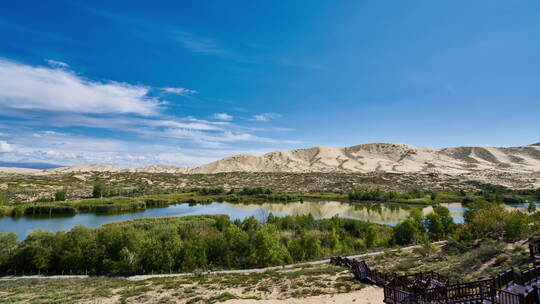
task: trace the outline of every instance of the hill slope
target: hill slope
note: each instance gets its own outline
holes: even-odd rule
[[[465,147],[436,149],[420,148],[403,144],[381,143],[373,143],[343,148],[334,148],[321,146],[313,148],[271,152],[261,156],[249,155],[238,155],[213,162],[193,169],[190,173],[210,173],[242,171],[247,172],[292,172],[296,173],[311,172],[353,172],[364,173],[377,171],[399,173],[440,173],[454,175],[483,170],[491,170],[515,173],[530,173],[540,171],[540,146],[534,145],[519,147],[504,148],[500,147]]]
[[[204,174],[228,172],[276,172],[299,173],[317,172],[334,173],[362,173],[377,172],[400,173],[435,173],[453,175],[474,173],[483,174],[487,172],[512,173],[522,174],[529,173],[538,174],[540,170],[540,144],[516,147],[463,147],[436,149],[420,148],[404,144],[386,143],[372,143],[342,148],[335,148],[320,146],[304,149],[271,152],[260,156],[243,154],[229,157],[194,168],[178,166],[156,165],[127,169],[114,166],[93,164],[72,166],[45,170],[44,173],[96,172],[138,172],[161,173]]]

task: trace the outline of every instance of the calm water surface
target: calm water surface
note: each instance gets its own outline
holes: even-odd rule
[[[329,218],[335,216],[350,218],[385,224],[394,225],[407,217],[412,208],[422,208],[409,206],[390,204],[352,204],[344,202],[330,201],[307,201],[282,204],[269,203],[261,204],[241,204],[219,203],[215,202],[207,205],[196,205],[180,204],[162,208],[151,208],[140,212],[119,214],[79,214],[67,217],[22,217],[18,218],[4,217],[0,218],[0,232],[16,232],[21,240],[36,228],[49,231],[69,230],[75,226],[82,225],[89,227],[97,227],[110,222],[121,221],[147,217],[158,217],[213,214],[227,214],[232,219],[242,219],[252,216],[258,219],[262,219],[271,212],[276,216],[297,215],[311,215],[317,218]],[[455,222],[463,222],[463,215],[465,208],[459,203],[440,204],[449,209]],[[502,205],[506,208],[526,211],[528,204],[518,204],[516,205]],[[432,211],[432,207],[423,207],[422,211],[426,214]],[[540,203],[535,204],[540,207]]]

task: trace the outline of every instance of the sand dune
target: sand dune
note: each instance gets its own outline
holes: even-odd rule
[[[364,173],[377,171],[399,173],[440,173],[454,175],[484,170],[491,170],[518,173],[530,173],[540,171],[540,146],[534,145],[508,148],[492,147],[465,147],[437,149],[420,148],[403,144],[379,143],[373,143],[343,148],[317,147],[287,151],[276,151],[261,156],[249,155],[238,155],[213,162],[193,169],[190,173],[210,173],[242,171],[247,172],[356,172]]]
[[[37,173],[42,172],[42,170],[26,168],[7,167],[0,167],[0,172],[7,173],[27,174]]]
[[[128,169],[107,165],[91,164],[57,168],[41,171],[46,174],[77,172],[135,172],[197,174],[230,172],[289,172],[293,173],[322,172],[362,173],[375,172],[404,173],[435,173],[452,175],[467,174],[485,174],[485,172],[516,173],[540,173],[540,144],[517,147],[465,147],[434,149],[416,147],[404,144],[384,143],[372,143],[342,148],[336,148],[321,146],[311,148],[271,152],[260,156],[254,155],[238,155],[229,157],[194,168],[178,166],[156,165]],[[0,167],[0,171],[22,173],[34,173],[38,170],[27,171],[10,168],[4,170]]]

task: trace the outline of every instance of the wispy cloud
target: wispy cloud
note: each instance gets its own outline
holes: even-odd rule
[[[231,121],[233,120],[233,116],[226,113],[215,113],[213,116],[214,119],[227,121]]]
[[[281,115],[276,113],[264,113],[262,114],[257,114],[252,116],[249,120],[253,121],[262,122],[268,122],[274,119],[281,117]]]
[[[198,92],[194,90],[184,88],[166,87],[162,89],[163,91],[168,93],[175,94],[182,96],[189,96],[195,94],[199,93]]]
[[[0,58],[0,107],[27,110],[37,110],[60,111],[80,113],[131,113],[143,115],[155,115],[159,110],[161,102],[156,98],[148,96],[149,88],[147,87],[111,81],[102,82],[89,80],[64,69],[57,69],[42,67],[36,67],[18,63]]]
[[[235,123],[233,115],[226,113],[215,113],[207,120],[189,116],[179,116],[168,109],[169,103],[163,100],[161,92],[186,96],[197,92],[189,89],[177,87],[153,87],[113,81],[101,81],[85,78],[60,62],[47,60],[49,66],[34,66],[0,58],[0,121],[9,123],[1,124],[0,152],[4,161],[43,161],[62,164],[72,164],[94,162],[128,166],[161,163],[184,165],[194,165],[204,163],[239,152],[246,152],[241,147],[261,147],[278,144],[298,144],[298,141],[260,136],[256,133],[270,130],[260,130],[243,125],[241,120]],[[280,116],[274,113],[264,113],[251,117],[255,121],[269,121]],[[186,148],[199,149],[187,153]],[[73,127],[79,128],[75,134]],[[150,95],[158,91],[157,96]]]
[[[0,140],[0,152],[9,152],[13,151],[13,147],[6,141]]]
[[[59,61],[50,59],[46,59],[46,61],[50,66],[58,68],[68,68],[69,66],[70,65],[64,62]]]

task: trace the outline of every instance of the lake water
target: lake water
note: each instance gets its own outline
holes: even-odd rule
[[[284,204],[269,203],[261,204],[235,204],[214,202],[206,205],[195,205],[181,204],[160,208],[150,208],[140,212],[117,214],[78,214],[67,217],[21,217],[17,218],[5,217],[0,217],[0,232],[16,232],[21,240],[36,228],[49,231],[69,230],[75,226],[82,225],[89,227],[97,227],[110,222],[129,220],[146,217],[158,217],[213,214],[227,214],[232,219],[242,219],[252,216],[258,219],[264,219],[270,212],[276,216],[297,215],[306,215],[310,214],[316,218],[329,218],[335,216],[357,219],[382,224],[394,225],[407,217],[412,208],[420,208],[426,214],[432,211],[432,207],[419,207],[390,204],[351,204],[346,202],[330,201],[307,201],[303,202],[295,202]],[[463,222],[463,215],[465,208],[459,203],[442,204],[448,208],[455,222]],[[519,204],[515,205],[502,205],[509,209],[518,209],[526,212],[528,204]],[[540,207],[540,203],[535,204]]]

